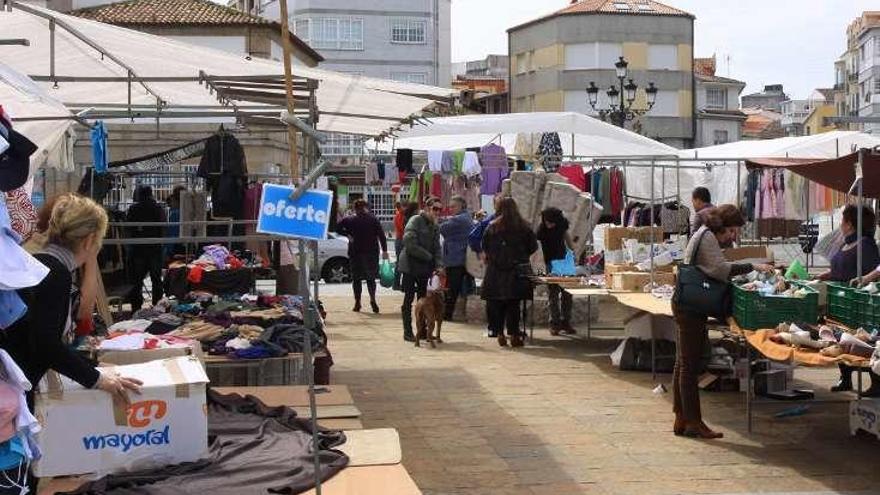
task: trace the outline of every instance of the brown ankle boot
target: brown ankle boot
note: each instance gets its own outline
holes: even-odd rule
[[[513,336],[512,335],[511,342],[512,347],[523,347],[524,345],[524,340],[522,335],[521,334],[517,334]]]
[[[678,436],[682,436],[684,434],[686,427],[686,422],[682,416],[676,415],[674,422],[673,431],[674,435]]]
[[[724,437],[723,433],[711,430],[706,424],[702,422],[696,423],[691,423],[686,426],[683,435],[688,437],[702,439],[719,439]]]
[[[507,347],[507,340],[504,334],[500,333],[497,338],[498,344],[502,347]]]

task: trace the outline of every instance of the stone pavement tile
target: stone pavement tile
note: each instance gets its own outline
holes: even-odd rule
[[[483,325],[454,324],[443,330],[448,342],[438,350],[417,349],[400,341],[399,315],[376,316],[350,313],[350,298],[322,297],[331,314],[326,327],[334,346],[333,382],[348,385],[368,427],[385,426],[399,428],[405,465],[426,495],[524,495],[565,493],[628,494],[747,494],[764,492],[818,492],[871,490],[880,480],[880,474],[872,463],[851,461],[876,456],[876,439],[850,438],[846,429],[846,404],[816,404],[808,415],[783,422],[772,417],[782,406],[765,405],[756,409],[754,433],[746,433],[741,394],[701,394],[707,422],[726,433],[720,442],[704,442],[673,437],[670,395],[653,396],[651,374],[620,372],[610,367],[604,354],[615,347],[613,340],[582,341],[550,338],[540,331],[536,345],[522,350],[501,349],[484,335]],[[836,370],[807,370],[802,375],[833,381]],[[381,300],[382,307],[397,308],[399,296]],[[824,389],[810,382],[805,388]]]
[[[606,495],[607,493],[595,484],[583,483],[555,483],[545,485],[531,486],[531,494],[538,495],[576,495],[580,494],[599,495]]]
[[[820,480],[801,477],[767,477],[761,478],[747,479],[743,480],[747,488],[755,492],[814,492],[829,491],[829,486]]]

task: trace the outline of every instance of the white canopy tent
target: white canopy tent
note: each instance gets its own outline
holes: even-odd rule
[[[712,165],[703,172],[696,170],[683,171],[683,183],[688,181],[689,187],[703,186],[709,189],[716,204],[729,203],[738,204],[737,192],[743,190],[746,178],[745,170],[738,170],[738,160],[761,158],[798,158],[831,159],[846,155],[860,148],[873,148],[880,145],[880,137],[858,132],[846,131],[833,131],[810,136],[780,138],[772,140],[742,141],[698,149],[683,150],[679,153],[681,158],[698,159],[700,163]],[[741,184],[737,189],[737,177]],[[683,191],[690,190],[683,187]]]
[[[538,112],[489,115],[470,115],[430,119],[430,123],[414,126],[398,133],[393,142],[394,148],[407,148],[419,150],[447,149],[480,146],[493,141],[512,151],[518,134],[537,134],[556,131],[560,136],[563,151],[566,155],[611,157],[616,156],[677,156],[678,150],[648,138],[579,113],[569,112]],[[386,139],[385,150],[389,143]]]
[[[232,78],[278,77],[283,73],[282,63],[242,56],[89,20],[65,15],[39,7],[15,5],[11,12],[0,11],[0,32],[5,37],[29,39],[31,46],[0,46],[0,59],[16,70],[41,82],[50,94],[69,108],[127,109],[132,108],[160,110],[167,116],[186,109],[220,109],[217,97],[199,78],[204,75]],[[318,130],[377,136],[433,105],[436,99],[448,98],[453,90],[342,75],[327,71],[296,67],[294,76],[319,80],[316,96],[319,113]],[[275,111],[275,105],[238,105],[235,116],[247,115],[249,110]],[[270,87],[265,92],[276,97],[284,90]],[[225,118],[233,115],[228,107]]]
[[[43,165],[70,171],[74,166],[73,160],[72,135],[71,127],[75,121],[71,119],[58,119],[42,121],[15,121],[19,119],[65,116],[72,116],[65,106],[55,99],[30,79],[0,62],[0,103],[13,120],[14,128],[34,143],[38,149],[31,157],[31,174]]]
[[[370,142],[366,145],[368,149],[379,149],[387,152],[403,148],[425,151],[430,150],[448,150],[482,146],[493,142],[504,147],[510,155],[514,153],[518,134],[530,135],[554,132],[559,133],[563,154],[577,161],[595,157],[611,159],[617,158],[629,158],[634,160],[626,168],[627,194],[643,198],[651,198],[651,160],[660,161],[678,156],[679,150],[627,130],[620,128],[583,114],[571,112],[539,112],[490,115],[471,115],[430,119],[427,123],[419,124],[398,133],[396,139],[386,138],[383,143]],[[654,195],[657,199],[674,193],[677,178],[674,167],[667,168],[664,181],[659,166],[654,176]]]

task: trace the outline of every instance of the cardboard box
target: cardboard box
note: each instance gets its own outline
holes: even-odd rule
[[[724,250],[724,255],[727,260],[732,262],[735,261],[751,260],[770,261],[774,261],[774,256],[771,250],[765,246],[747,246],[749,247],[730,248]]]
[[[179,347],[159,349],[141,350],[96,350],[94,359],[100,363],[110,364],[119,366],[144,363],[157,360],[168,359],[179,357],[193,356],[204,362],[204,354],[198,341],[193,341],[189,347]]]
[[[196,461],[208,453],[207,439],[206,386],[208,380],[203,366],[196,357],[179,357],[114,368],[122,375],[144,381],[141,395],[132,395],[132,406],[127,408],[103,391],[85,389],[63,377],[36,398],[36,415],[43,427],[36,439],[43,456],[34,466],[34,473],[39,477],[48,477],[94,473],[101,475],[136,470],[157,468],[171,464]]]
[[[652,228],[654,233],[654,243],[663,243],[664,235],[662,228],[658,227],[610,227],[606,229],[604,236],[604,250],[609,251],[621,250],[624,246],[623,239],[635,239],[642,243],[650,243],[652,238],[651,234]]]
[[[635,264],[623,263],[605,263],[605,271],[606,287],[612,287],[613,283],[613,275],[617,273],[626,272],[639,272],[639,271]],[[664,266],[655,266],[654,271],[656,273],[673,273],[674,265],[668,265]]]
[[[619,272],[612,275],[610,289],[615,291],[628,292],[642,292],[645,286],[651,282],[651,274],[642,272]],[[654,272],[654,283],[661,285],[675,285],[675,275],[672,273]]]

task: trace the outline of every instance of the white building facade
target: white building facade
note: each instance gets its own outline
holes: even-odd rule
[[[451,0],[287,0],[291,28],[297,36],[307,43],[325,58],[322,67],[339,72],[421,84],[449,87],[452,79],[451,56]],[[280,20],[280,0],[260,0],[258,5],[252,0],[234,0],[239,8],[251,8],[253,13],[275,20]]]
[[[858,38],[857,64],[858,84],[858,116],[867,118],[880,119],[880,26],[875,26],[861,32]],[[864,126],[864,131],[873,134],[880,134],[880,122],[867,122]]]
[[[747,117],[740,109],[740,96],[746,85],[743,81],[711,75],[695,74],[697,118],[696,147],[705,147],[723,144],[742,140],[743,124]]]

